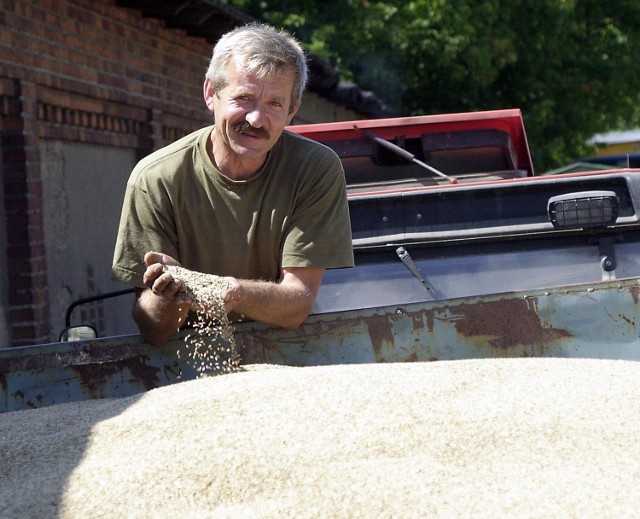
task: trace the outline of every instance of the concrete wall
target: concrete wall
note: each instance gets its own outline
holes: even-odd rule
[[[126,181],[135,162],[135,153],[129,149],[60,141],[43,141],[40,145],[44,200],[45,242],[47,254],[47,275],[49,286],[49,317],[52,337],[57,337],[65,325],[65,313],[70,304],[79,299],[120,290],[126,287],[109,279],[113,250]],[[82,304],[71,312],[71,324],[92,324],[101,336],[132,333],[136,331],[130,316],[131,295]]]

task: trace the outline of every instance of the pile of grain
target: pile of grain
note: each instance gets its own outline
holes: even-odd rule
[[[637,517],[640,506],[640,363],[608,360],[529,358],[356,365],[255,370],[199,379],[153,390],[143,396],[59,406],[0,415],[0,518],[29,517],[71,519],[107,517],[156,518],[310,518],[349,517],[385,518],[552,517],[572,518]]]
[[[230,324],[222,297],[222,293],[230,287],[229,282],[222,277],[190,270],[179,266],[165,266],[164,270],[172,275],[174,279],[181,283],[185,291],[192,301],[191,308],[195,313],[196,318],[193,324],[193,332],[185,337],[185,341],[188,347],[189,360],[194,366],[199,377],[207,375],[234,372],[238,367],[239,363],[233,330]]]

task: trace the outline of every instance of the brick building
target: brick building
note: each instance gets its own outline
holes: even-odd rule
[[[0,347],[42,343],[56,340],[65,323],[65,311],[74,300],[126,288],[109,280],[112,253],[126,179],[138,158],[212,121],[202,99],[202,81],[213,43],[225,31],[248,20],[248,16],[215,0],[181,2],[95,0],[0,0],[0,273]],[[310,87],[295,123],[355,119],[381,107],[351,85],[343,85],[321,64],[314,60]],[[130,317],[131,295],[83,304],[71,321],[91,322],[102,336],[136,332]]]

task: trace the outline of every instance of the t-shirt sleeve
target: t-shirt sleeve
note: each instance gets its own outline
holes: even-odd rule
[[[353,255],[351,229],[347,200],[345,176],[340,160],[331,150],[318,148],[318,153],[308,155],[302,166],[310,170],[303,176],[306,180],[298,195],[286,236],[283,250],[282,267],[344,268],[353,266]]]
[[[127,185],[115,249],[111,275],[112,279],[143,288],[142,276],[146,268],[144,261],[144,254],[149,251],[162,252],[178,259],[177,243],[174,223],[170,220],[170,197],[166,196],[166,192],[159,186],[152,190],[140,178],[135,176],[135,171]]]

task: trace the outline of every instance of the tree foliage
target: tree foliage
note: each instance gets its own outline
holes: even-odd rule
[[[591,151],[585,142],[596,133],[638,125],[638,84],[640,80],[640,3],[635,0],[441,0],[294,0],[234,0],[233,4],[258,18],[290,30],[313,52],[331,63],[345,80],[351,80],[407,114],[424,114],[514,108],[522,110],[537,171],[561,166]]]

